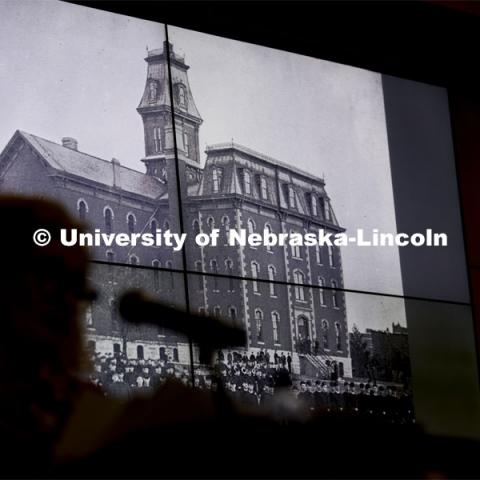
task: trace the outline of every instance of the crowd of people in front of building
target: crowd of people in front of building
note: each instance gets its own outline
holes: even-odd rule
[[[196,367],[193,386],[198,389],[217,390],[217,379],[232,398],[244,405],[265,407],[269,405],[278,390],[289,391],[310,413],[319,414],[367,415],[383,418],[396,423],[412,423],[414,418],[411,394],[399,386],[347,380],[340,378],[308,378],[292,375],[292,358],[282,353],[271,356],[268,352],[260,351],[256,353],[244,352],[225,352],[219,351],[213,370],[202,366]],[[171,357],[156,359],[128,359],[123,353],[107,354],[91,353],[93,368],[90,379],[94,384],[102,388],[106,394],[125,399],[130,398],[134,395],[151,392],[169,378],[174,378],[186,385],[191,385],[191,372],[189,366],[173,361]]]

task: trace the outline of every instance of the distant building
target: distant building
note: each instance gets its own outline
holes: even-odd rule
[[[147,172],[142,173],[123,166],[116,160],[106,161],[81,152],[75,139],[65,137],[61,145],[21,131],[16,132],[0,156],[0,190],[57,198],[90,226],[109,232],[141,232],[159,229],[179,232],[182,226],[188,237],[185,255],[188,270],[250,278],[244,279],[191,276],[188,286],[190,307],[193,311],[227,318],[247,328],[249,349],[292,354],[294,371],[303,373],[324,369],[327,361],[335,361],[342,375],[351,376],[351,369],[344,293],[320,287],[343,288],[342,264],[339,247],[236,247],[226,245],[226,230],[244,228],[251,232],[304,233],[322,228],[331,232],[344,232],[338,224],[323,180],[290,164],[286,164],[237,144],[229,143],[207,146],[205,166],[200,166],[199,129],[202,122],[189,85],[185,60],[169,49],[176,125],[173,129],[168,80],[167,46],[162,49],[149,51],[146,60],[148,66],[145,89],[137,110],[144,123],[145,156],[142,160]],[[112,262],[111,268],[96,266],[92,280],[100,286],[103,294],[87,313],[87,329],[92,348],[103,352],[126,351],[130,357],[156,358],[167,355],[180,362],[188,362],[188,345],[176,336],[150,328],[126,327],[117,317],[113,304],[120,292],[132,284],[141,286],[162,299],[183,298],[183,276],[167,269],[182,269],[182,255],[163,247],[139,247],[98,247],[92,252],[95,259]],[[221,230],[221,241],[218,247],[200,247],[193,241],[197,232],[209,232],[213,227]],[[153,266],[163,270],[136,271],[115,266],[115,262]],[[261,282],[260,279],[287,282],[291,285]],[[312,288],[300,284],[320,286]]]

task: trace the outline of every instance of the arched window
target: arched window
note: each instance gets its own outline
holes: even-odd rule
[[[86,219],[86,215],[88,211],[88,206],[86,202],[82,199],[79,199],[78,203],[77,204],[78,213],[80,220],[84,221]]]
[[[190,156],[190,140],[189,136],[187,132],[184,132],[183,136],[184,148],[185,156],[188,157]]]
[[[260,309],[256,309],[255,312],[255,322],[257,341],[259,342],[263,342],[263,313]]]
[[[226,233],[228,233],[230,228],[230,220],[228,216],[223,216],[221,220],[222,226],[223,226]]]
[[[338,295],[338,294],[337,290],[335,290],[337,287],[337,282],[334,280],[332,280],[331,283],[332,291],[332,304],[334,308],[339,308]]]
[[[252,263],[251,261],[251,271],[252,277],[254,280],[252,282],[252,286],[254,293],[259,293],[258,282],[255,280],[258,278],[259,274],[259,265],[257,262],[253,261]]]
[[[186,97],[185,88],[181,83],[178,87],[178,98],[180,106],[185,106],[186,104]]]
[[[342,350],[340,330],[340,325],[337,321],[335,324],[336,348],[336,349],[340,351]]]
[[[316,256],[316,260],[317,264],[322,265],[322,255],[321,248],[319,244],[316,244],[315,247]]]
[[[278,313],[273,311],[271,315],[272,319],[273,335],[273,340],[275,344],[279,344],[279,329],[280,317]]]
[[[86,307],[85,314],[85,322],[88,327],[92,327],[93,325],[93,320],[91,304]]]
[[[322,326],[322,333],[323,347],[324,349],[328,349],[329,347],[329,337],[328,332],[329,328],[328,321],[326,320],[322,320],[321,324]]]
[[[214,259],[210,261],[211,272],[215,275],[212,277],[213,283],[213,290],[214,292],[218,292],[219,291],[218,280],[218,264],[216,260]]]
[[[247,227],[248,233],[249,235],[255,232],[255,224],[254,222],[250,217],[247,221]]]
[[[319,200],[319,206],[321,215],[324,219],[326,218],[325,211],[325,201],[323,197],[320,197]]]
[[[213,231],[214,225],[215,227],[215,222],[213,217],[210,216],[207,220],[207,224],[211,231],[212,229]]]
[[[111,208],[107,206],[107,207],[104,208],[104,212],[105,230],[107,234],[111,234],[113,230],[113,212]]]
[[[127,218],[127,224],[129,233],[134,233],[135,231],[136,220],[135,216],[131,213],[128,213]]]
[[[113,251],[109,250],[106,253],[106,257],[108,262],[113,263],[115,258],[115,255]]]
[[[200,227],[199,222],[198,220],[194,220],[192,226],[193,224],[193,228],[194,234],[196,237],[200,232]]]
[[[299,258],[301,258],[301,250],[300,245],[297,245],[291,244],[291,253],[292,257]],[[290,234],[297,233],[292,230],[291,229]]]
[[[137,359],[144,359],[144,349],[143,345],[137,345]]]
[[[173,361],[175,362],[179,362],[179,353],[178,348],[175,347],[173,350]]]
[[[169,287],[172,291],[175,287],[174,282],[174,272],[170,269],[172,269],[172,263],[171,261],[167,261],[165,264],[165,267],[171,271],[168,272],[169,280]]]
[[[226,273],[229,277],[229,282],[228,291],[233,293],[234,289],[234,282],[232,277],[233,275],[233,261],[230,259],[226,259],[225,261]]]
[[[312,194],[311,197],[311,212],[313,216],[318,216],[318,209],[317,198],[315,194]]]
[[[237,311],[235,307],[231,306],[230,308],[229,306],[229,316],[232,321],[235,322],[237,318]]]
[[[158,224],[156,220],[154,219],[152,219],[150,225],[151,234],[155,236],[157,232]]]
[[[333,247],[330,245],[327,246],[328,250],[328,254],[329,262],[330,267],[335,267],[335,260]]]
[[[324,278],[320,277],[318,278],[319,292],[319,296],[320,304],[321,306],[325,306],[325,294],[324,290],[325,282]]]
[[[221,315],[221,307],[217,305],[218,306],[214,306],[213,311],[213,316],[217,318],[219,318]]]
[[[252,194],[251,193],[251,175],[249,171],[245,169],[244,172],[244,193],[248,195]]]
[[[201,275],[196,275],[197,277],[198,282],[197,284],[198,290],[203,290],[204,287],[203,282],[203,276]],[[195,270],[198,272],[202,272],[202,262],[200,261],[196,261],[195,264]]]
[[[261,197],[263,200],[267,200],[268,198],[268,189],[266,177],[262,175],[261,177],[260,175],[260,189]]]
[[[264,235],[266,238],[272,233],[272,229],[270,225],[271,224],[266,223],[264,227]],[[272,247],[267,242],[266,249],[268,252],[272,252]]]
[[[269,284],[270,296],[276,296],[276,284],[274,283],[276,271],[274,266],[269,264],[268,269],[268,277],[270,282]]]
[[[160,290],[160,277],[158,269],[160,268],[160,261],[156,259],[152,261],[152,265],[155,269],[154,271],[153,269],[153,274],[154,286],[155,290]]]
[[[299,270],[295,270],[293,274],[295,284],[301,284],[299,285],[295,285],[294,289],[295,293],[295,299],[299,301],[304,301],[305,299],[304,289],[303,284],[305,283],[304,280],[304,273]]]
[[[218,193],[221,189],[222,171],[220,168],[214,167],[212,173],[212,187],[213,193]]]
[[[139,259],[137,255],[133,254],[132,253],[129,257],[129,263],[132,265],[138,265],[139,263]]]

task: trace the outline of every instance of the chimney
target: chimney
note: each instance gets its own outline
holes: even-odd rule
[[[76,139],[71,137],[63,137],[62,140],[62,145],[67,148],[77,151],[78,151],[78,143]]]

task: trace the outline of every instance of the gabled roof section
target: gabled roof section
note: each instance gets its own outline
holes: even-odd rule
[[[167,187],[154,177],[123,166],[116,162],[107,161],[79,151],[68,148],[53,142],[23,131],[17,131],[15,135],[21,135],[39,154],[52,168],[66,174],[78,177],[102,184],[110,188],[116,188],[152,199],[158,199],[163,196]]]

